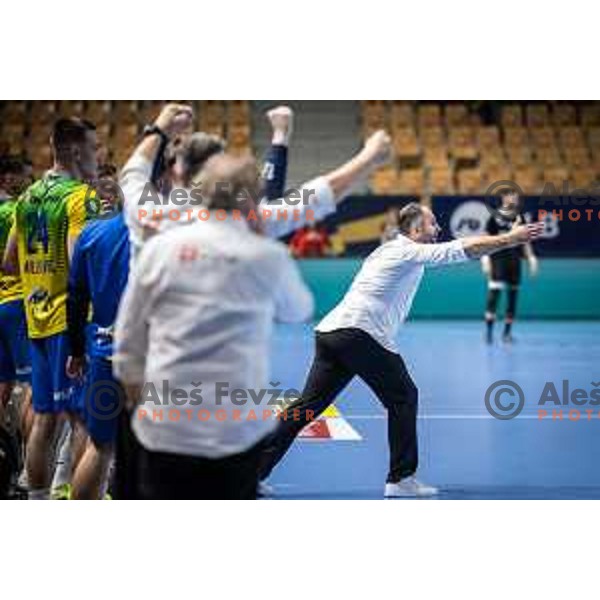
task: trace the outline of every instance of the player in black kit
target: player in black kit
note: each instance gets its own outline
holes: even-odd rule
[[[521,261],[524,257],[528,260],[530,275],[535,276],[538,270],[538,262],[529,243],[523,246],[506,249],[482,258],[482,268],[488,279],[488,290],[485,316],[486,328],[486,339],[490,345],[493,341],[493,333],[496,314],[500,294],[503,289],[507,289],[507,304],[503,337],[504,343],[513,343],[512,326],[515,317],[519,288],[521,280]],[[487,231],[491,236],[509,232],[515,224],[524,221],[520,212],[520,206],[519,195],[513,190],[507,189],[500,192],[501,204],[499,210],[489,220],[486,227]]]

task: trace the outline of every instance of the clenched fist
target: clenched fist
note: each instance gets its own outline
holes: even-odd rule
[[[378,130],[369,137],[365,142],[363,151],[367,153],[369,160],[375,164],[382,165],[390,161],[392,154],[392,142],[391,138],[387,132],[383,130]]]
[[[171,103],[164,106],[156,120],[155,125],[168,135],[173,136],[182,133],[192,126],[193,112],[191,107],[187,105]]]
[[[294,114],[292,109],[287,106],[278,106],[267,111],[266,115],[271,124],[273,132],[273,143],[288,145],[293,129],[293,120]]]

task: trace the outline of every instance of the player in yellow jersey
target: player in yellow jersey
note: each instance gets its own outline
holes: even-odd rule
[[[54,162],[53,168],[24,192],[17,204],[14,223],[5,257],[5,269],[19,270],[22,282],[28,333],[31,345],[34,422],[27,448],[26,465],[30,489],[30,499],[48,499],[51,476],[51,457],[61,413],[75,414],[79,410],[76,383],[67,376],[66,365],[69,352],[66,311],[68,276],[70,257],[76,241],[86,221],[97,215],[96,198],[86,181],[95,180],[97,167],[96,157],[97,143],[94,125],[81,119],[72,118],[58,120],[54,125],[51,140]]]
[[[24,389],[20,411],[20,427],[23,438],[28,435],[30,390],[29,385],[31,370],[29,343],[27,337],[22,289],[20,277],[0,272],[0,427],[3,421],[4,410],[9,401],[16,382],[20,382]],[[3,156],[0,160],[0,257],[2,256],[13,224],[16,207],[15,192],[23,172],[23,163],[15,157]]]

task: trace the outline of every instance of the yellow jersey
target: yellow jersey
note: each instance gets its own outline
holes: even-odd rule
[[[66,305],[68,284],[69,256],[68,252],[69,244],[73,244],[87,221],[98,215],[98,200],[94,192],[88,185],[60,174],[50,173],[26,190],[16,205],[14,229],[17,240],[20,272],[29,338],[44,338],[66,331],[67,325]]]

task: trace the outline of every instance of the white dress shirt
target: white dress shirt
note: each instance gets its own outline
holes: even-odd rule
[[[161,404],[143,403],[139,408],[147,407],[148,417],[140,418],[140,410],[134,411],[132,428],[142,445],[150,450],[217,458],[246,451],[273,429],[275,420],[263,418],[270,394],[257,406],[249,399],[244,406],[235,406],[228,397],[218,406],[216,383],[227,383],[230,389],[259,390],[273,388],[269,381],[269,359],[273,320],[296,322],[309,320],[313,310],[313,299],[285,245],[250,231],[245,221],[211,219],[184,227],[175,227],[146,241],[130,276],[116,322],[114,369],[116,376],[125,383],[139,385],[148,382],[153,385]],[[193,410],[193,418],[152,420],[152,408],[166,410],[177,409],[182,416],[187,409]],[[195,406],[190,393],[201,380],[202,403]],[[178,398],[173,402],[172,392],[176,387],[188,393],[187,403]],[[216,410],[228,411],[228,420],[218,422]],[[200,420],[197,413],[201,409],[209,412],[211,418]],[[257,420],[248,420],[251,408],[256,412]],[[238,419],[232,418],[232,409],[239,409]],[[163,387],[166,380],[171,391],[166,393]]]
[[[358,328],[368,333],[385,348],[394,353],[398,352],[395,338],[402,323],[406,320],[426,266],[436,266],[460,262],[468,260],[460,240],[437,244],[425,244],[417,243],[399,234],[396,239],[383,244],[366,259],[350,288],[340,303],[329,313],[323,319],[315,329],[320,332],[327,332],[345,328]]]
[[[272,200],[263,199],[259,205],[259,209],[269,209],[263,221],[267,235],[274,238],[282,237],[309,223],[320,221],[337,209],[332,189],[323,177],[318,177],[306,183],[298,190],[301,199],[295,205],[282,199]],[[167,199],[167,204],[156,206],[151,202],[140,203],[140,198],[151,176],[152,164],[138,153],[134,153],[121,172],[119,183],[124,197],[124,210],[125,220],[130,232],[131,250],[132,261],[136,257],[144,242],[149,236],[148,226],[152,221],[151,215],[153,209],[162,209],[165,216],[170,209],[177,209],[185,216],[185,211],[189,209],[195,213],[202,208],[198,203],[173,204],[171,198]],[[188,222],[182,219],[178,221],[165,217],[158,225],[158,230],[162,232],[174,225]],[[148,216],[140,216],[140,209],[147,210]],[[306,204],[302,199],[306,198]]]

